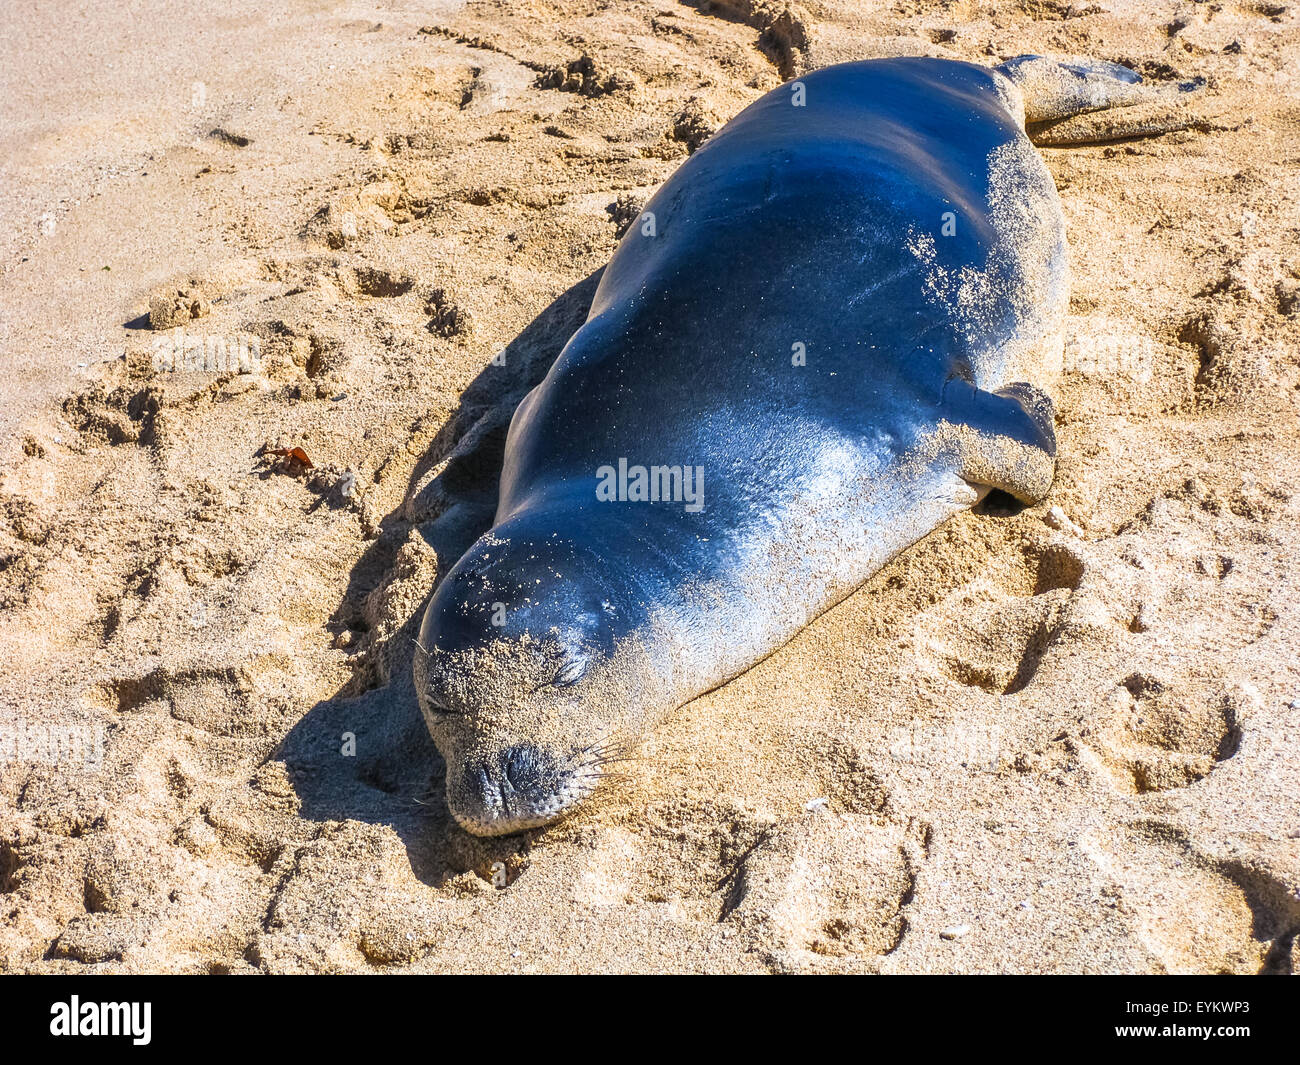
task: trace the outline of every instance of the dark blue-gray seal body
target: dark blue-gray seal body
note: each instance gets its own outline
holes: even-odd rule
[[[448,801],[461,824],[479,833],[508,832],[553,820],[591,791],[609,757],[661,715],[751,666],[990,486],[1034,501],[1048,491],[1055,457],[1049,390],[1060,367],[1062,322],[1068,297],[1064,225],[1052,180],[1024,133],[1021,92],[1006,76],[974,64],[897,58],[829,67],[768,93],[720,130],[667,181],[623,238],[598,286],[589,316],[510,423],[495,525],[452,569],[431,600],[423,625],[416,679],[430,729],[448,762]]]

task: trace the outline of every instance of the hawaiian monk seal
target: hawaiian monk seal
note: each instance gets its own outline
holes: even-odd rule
[[[902,551],[995,487],[1031,504],[1049,492],[1056,460],[1050,387],[1060,368],[1068,286],[1064,221],[1052,179],[1025,132],[1026,119],[1047,124],[1140,99],[1137,74],[1109,64],[1021,57],[995,69],[925,57],[867,61],[824,68],[761,98],[709,139],[663,186],[621,242],[600,281],[588,318],[510,422],[495,523],[452,568],[427,605],[415,681],[429,730],[446,761],[448,806],[463,828],[482,835],[512,832],[553,821],[591,793],[616,747],[686,701],[730,679],[774,651]]]

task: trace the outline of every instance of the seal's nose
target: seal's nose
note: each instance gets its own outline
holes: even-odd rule
[[[523,744],[506,748],[466,768],[462,786],[448,790],[453,813],[463,826],[479,834],[504,834],[543,824],[555,819],[566,806],[567,777],[560,762],[550,753],[533,745]]]
[[[552,760],[546,757],[540,749],[530,745],[519,745],[504,749],[499,757],[501,771],[504,781],[515,794],[524,798],[544,784],[544,779],[554,770]]]

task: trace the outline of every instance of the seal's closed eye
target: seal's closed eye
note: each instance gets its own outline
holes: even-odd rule
[[[450,709],[444,705],[429,701],[425,703],[429,712],[435,715],[444,716],[464,716],[462,711]]]
[[[572,658],[566,660],[560,667],[551,684],[556,687],[570,687],[577,683],[585,673],[587,668],[587,660],[579,658]]]

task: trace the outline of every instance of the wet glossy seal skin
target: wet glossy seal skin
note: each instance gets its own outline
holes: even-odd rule
[[[1052,120],[1131,101],[1137,75],[1108,65],[1021,57],[999,69],[925,58],[867,61],[826,68],[767,94],[719,131],[673,175],[626,234],[603,275],[587,320],[511,421],[495,524],[442,580],[424,615],[415,679],[428,726],[447,763],[447,803],[460,824],[479,835],[507,833],[553,821],[591,793],[610,759],[659,717],[763,659],[903,550],[994,486],[1032,503],[1048,492],[1055,467],[1050,386],[1060,365],[1067,282],[1064,224],[1052,179],[1024,133],[1028,89],[1032,116]]]

